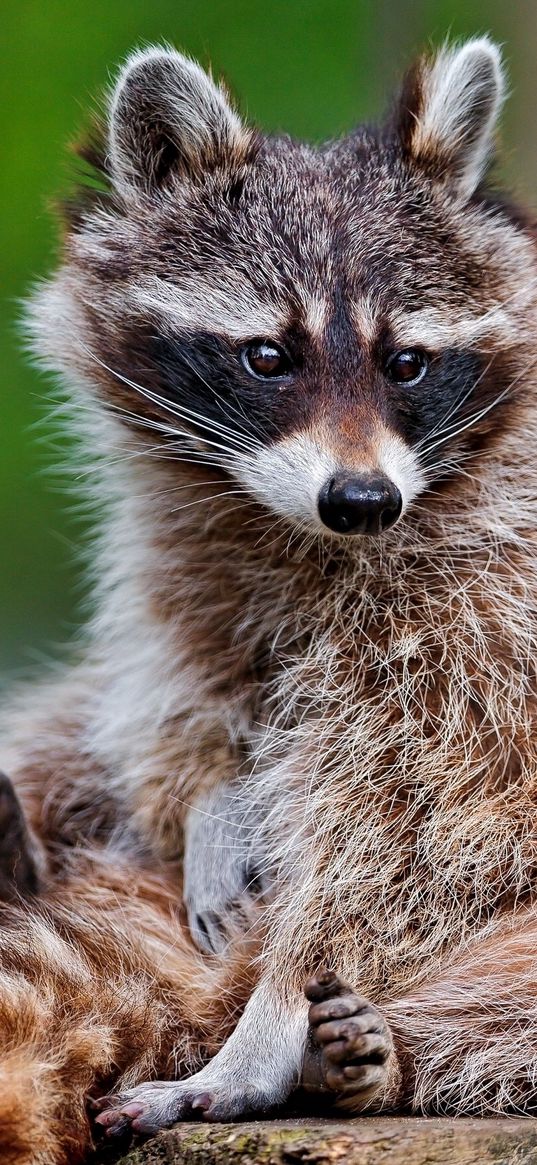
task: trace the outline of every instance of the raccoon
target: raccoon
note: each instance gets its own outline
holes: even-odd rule
[[[61,269],[34,295],[29,324],[42,361],[65,378],[71,419],[89,453],[104,521],[97,552],[96,611],[79,665],[35,697],[30,729],[27,694],[11,709],[2,760],[50,867],[53,886],[66,855],[95,847],[113,863],[130,854],[158,871],[184,858],[186,903],[197,944],[218,954],[204,963],[178,935],[185,988],[222,1007],[212,1032],[213,1059],[190,1077],[120,1088],[101,1103],[100,1127],[147,1133],[194,1114],[219,1121],[275,1109],[300,1088],[342,1111],[532,1112],[537,1068],[535,870],[537,499],[534,457],[537,267],[533,221],[486,184],[504,85],[499,50],[485,37],[418,61],[385,123],[316,148],[245,127],[222,87],[173,49],[135,52],[121,72],[110,101],[105,148],[91,155],[103,178],[68,209]],[[229,1035],[233,982],[214,973],[230,967],[251,926],[254,947],[243,960],[234,1002],[243,1012]],[[189,1062],[206,1058],[209,1043],[200,1028]],[[121,1070],[140,1080],[145,1064],[121,1059]],[[161,1028],[143,1036],[149,1048],[167,1046]],[[148,1057],[146,1075],[161,1071],[162,1052]],[[143,941],[157,926],[141,915]],[[178,965],[168,981],[181,990]],[[174,1072],[171,1046],[164,1073]]]

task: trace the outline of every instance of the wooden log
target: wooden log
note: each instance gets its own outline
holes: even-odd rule
[[[351,1120],[289,1120],[248,1122],[241,1124],[209,1124],[187,1123],[161,1133],[155,1138],[134,1148],[121,1158],[119,1165],[537,1165],[537,1120],[528,1118],[476,1119],[370,1117]]]

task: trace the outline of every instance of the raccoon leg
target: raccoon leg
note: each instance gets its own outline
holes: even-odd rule
[[[309,1011],[309,1029],[302,1075],[302,1086],[305,1091],[328,1096],[339,1109],[349,1109],[354,1112],[366,1110],[386,1109],[399,1095],[401,1075],[389,1027],[380,1010],[356,993],[333,972],[324,971],[308,981],[304,992],[311,1005]]]
[[[31,896],[38,893],[39,879],[35,848],[27,826],[22,808],[13,786],[8,777],[0,772],[0,901],[10,901],[20,896]]]
[[[148,1083],[107,1098],[100,1104],[103,1110],[96,1119],[109,1135],[123,1135],[129,1122],[134,1132],[150,1135],[181,1120],[190,1119],[213,1121],[226,1121],[256,1113],[269,1112],[285,1102],[299,1083],[307,1031],[307,1004],[304,996],[299,994],[285,1000],[271,985],[261,983],[253,993],[237,1026],[223,1047],[205,1068],[183,1081]]]
[[[250,929],[258,919],[260,899],[266,887],[252,859],[250,852],[250,841],[254,822],[237,785],[230,782],[223,782],[214,789],[208,791],[190,808],[185,821],[184,898],[191,934],[197,946],[207,953],[220,953],[240,934]]]
[[[253,994],[233,1034],[212,1061],[194,1076],[179,1082],[153,1082],[104,1099],[98,1121],[110,1135],[123,1135],[129,1123],[135,1132],[148,1136],[183,1119],[225,1121],[273,1110],[282,1105],[297,1088],[323,1095],[339,1108],[359,1111],[389,1106],[399,1093],[400,1073],[389,1029],[378,1010],[354,993],[334,975],[309,981],[308,996],[316,1000],[308,1014],[306,995],[284,998],[262,983]]]
[[[447,962],[444,969],[414,991],[384,1005],[381,1013],[336,980],[333,988],[343,993],[329,1000],[317,998],[331,983],[308,985],[309,996],[317,992],[309,1037],[306,999],[281,994],[261,983],[253,994],[233,1034],[210,1063],[187,1081],[144,1085],[107,1099],[98,1121],[112,1134],[130,1122],[135,1132],[150,1133],[183,1119],[227,1120],[269,1110],[284,1102],[301,1081],[309,1091],[329,1092],[336,1107],[350,1113],[406,1106],[423,1113],[489,1114],[537,1110],[537,916],[530,912],[512,923],[502,923]],[[325,1029],[343,1019],[347,1031],[341,1040],[341,1028]],[[325,1019],[322,1010],[328,1003],[329,1016]],[[361,1044],[363,1035],[372,1040]]]

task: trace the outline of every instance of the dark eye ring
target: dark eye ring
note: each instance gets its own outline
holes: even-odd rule
[[[404,349],[393,353],[386,362],[385,367],[386,374],[394,383],[406,386],[413,386],[423,379],[429,368],[429,359],[426,353],[420,349]]]
[[[275,380],[287,377],[293,372],[293,365],[287,352],[277,342],[261,339],[253,341],[241,349],[240,355],[243,366],[250,375],[262,380]]]

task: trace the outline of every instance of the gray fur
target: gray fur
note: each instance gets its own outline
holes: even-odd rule
[[[190,1081],[146,1085],[116,1102],[138,1128],[154,1128],[202,1108],[221,1120],[284,1102],[299,1082],[308,1033],[304,983],[322,960],[335,967],[383,1018],[383,1048],[390,1051],[390,1072],[377,1075],[367,1110],[407,1105],[424,1111],[501,1112],[532,1108],[537,1065],[535,873],[537,492],[535,476],[537,268],[533,230],[525,218],[482,187],[501,95],[498,53],[482,40],[420,64],[390,124],[321,147],[239,133],[211,82],[177,60],[154,49],[120,79],[112,115],[111,190],[84,203],[68,234],[65,265],[33,301],[33,333],[43,360],[68,375],[73,416],[100,465],[94,492],[106,511],[99,561],[98,602],[84,662],[36,708],[35,794],[54,744],[55,771],[83,772],[62,808],[83,803],[76,824],[83,836],[103,789],[161,858],[177,858],[187,832],[186,887],[190,916],[207,915],[211,895],[227,934],[229,906],[244,883],[242,838],[238,867],[206,860],[228,842],[228,824],[200,829],[199,808],[215,806],[240,777],[250,861],[270,855],[271,897],[263,913],[264,942],[254,966],[260,977],[232,1037]],[[318,490],[337,471],[365,475],[383,470],[404,497],[401,518],[382,538],[338,538],[321,527]],[[292,353],[292,375],[272,385],[247,376],[243,350],[264,337]],[[388,358],[416,345],[427,354],[427,378],[414,387],[393,382]],[[153,140],[137,137],[137,117],[163,110],[173,145],[162,174]],[[29,715],[11,713],[10,773],[22,780]],[[77,721],[59,727],[49,708],[71,707],[77,690]],[[187,108],[176,118],[170,96],[178,85]],[[359,1089],[343,1105],[360,1112],[366,1103]]]

